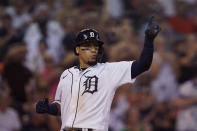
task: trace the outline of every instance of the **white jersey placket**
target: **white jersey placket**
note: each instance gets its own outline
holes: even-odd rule
[[[76,69],[74,74],[73,75],[73,81],[74,81],[73,83],[71,99],[70,105],[69,109],[70,107],[70,115],[68,119],[69,125],[71,127],[73,127],[77,117],[78,106],[80,98],[80,92],[81,86],[82,86],[84,85],[80,83],[83,81],[81,81],[83,76],[88,72],[91,70],[86,71],[88,70],[86,70],[82,72],[77,69]]]

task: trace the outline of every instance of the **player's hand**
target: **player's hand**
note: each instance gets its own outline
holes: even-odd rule
[[[43,114],[44,113],[48,113],[49,111],[49,102],[47,98],[45,98],[45,99],[37,102],[36,107],[36,112],[39,113]]]
[[[150,40],[154,40],[154,39],[161,30],[161,28],[159,26],[155,20],[154,22],[154,16],[151,16],[150,21],[149,19],[148,25],[145,31],[146,38]]]

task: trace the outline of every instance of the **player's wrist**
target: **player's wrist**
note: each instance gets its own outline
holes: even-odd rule
[[[145,38],[144,47],[147,48],[154,48],[154,43],[153,45],[154,39],[150,38],[146,35]]]
[[[53,115],[58,115],[58,108],[56,104],[54,103],[50,104],[48,104],[48,108],[49,106],[48,111],[47,113]]]

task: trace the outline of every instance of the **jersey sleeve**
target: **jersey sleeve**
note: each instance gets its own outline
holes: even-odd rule
[[[52,102],[55,103],[61,104],[61,100],[62,90],[61,82],[61,78],[60,77],[60,81],[57,88],[54,101]]]
[[[64,71],[61,76],[60,79],[59,83],[58,84],[56,92],[54,101],[52,102],[55,103],[61,104],[62,90],[62,85],[63,75],[64,75],[66,71]]]
[[[110,72],[108,72],[110,80],[112,83],[116,84],[116,87],[118,87],[124,84],[129,83],[134,83],[135,81],[135,79],[132,79],[131,74],[131,68],[133,61],[123,61],[119,62],[115,62],[109,63],[107,64],[108,68],[108,71]]]

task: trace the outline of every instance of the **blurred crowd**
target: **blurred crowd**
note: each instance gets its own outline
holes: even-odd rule
[[[134,85],[127,84],[118,89],[112,104],[109,131],[116,131],[193,131],[197,130],[197,26],[197,0],[0,0],[0,131],[59,131],[61,124],[61,118],[48,115],[40,115],[35,113],[35,103],[39,100],[48,97],[52,103],[61,73],[68,68],[78,64],[77,58],[73,52],[74,39],[77,32],[84,28],[93,28],[99,31],[102,39],[105,43],[105,53],[103,58],[103,62],[108,61],[110,62],[128,60],[137,60],[143,47],[145,27],[151,15],[155,15],[155,20],[158,22],[162,29],[154,44],[155,48],[153,62],[150,70],[137,78]]]

